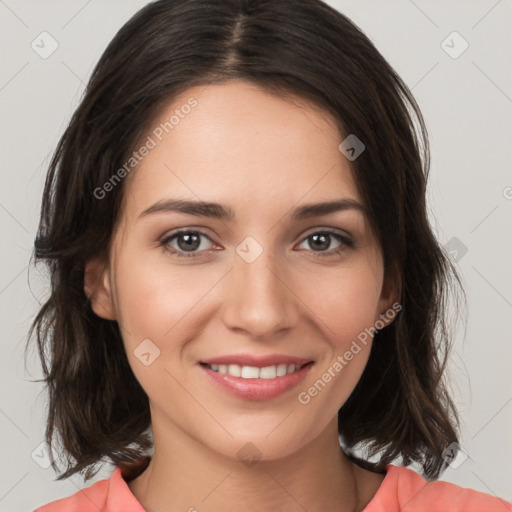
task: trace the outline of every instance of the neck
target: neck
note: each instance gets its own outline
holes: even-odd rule
[[[154,455],[145,471],[137,478],[128,482],[129,488],[147,512],[202,511],[238,511],[242,508],[249,512],[277,510],[286,512],[335,510],[341,512],[361,511],[374,495],[384,476],[363,470],[348,460],[339,446],[337,428],[337,417],[318,438],[290,456],[277,460],[241,460],[224,456],[192,438],[172,425],[165,424],[165,428],[156,428],[153,421]]]

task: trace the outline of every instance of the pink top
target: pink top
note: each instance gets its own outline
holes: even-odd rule
[[[502,499],[488,494],[441,481],[428,481],[411,469],[390,464],[386,468],[386,475],[374,497],[362,512],[512,512],[512,504]],[[68,497],[56,500],[36,509],[35,512],[146,512],[130,490],[125,479],[125,474],[118,465],[109,479],[99,481],[84,489]]]

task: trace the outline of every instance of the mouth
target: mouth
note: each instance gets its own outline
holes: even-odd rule
[[[204,367],[212,371],[222,375],[228,375],[239,378],[246,379],[274,379],[295,373],[299,371],[303,368],[313,363],[313,361],[308,362],[300,365],[291,363],[289,364],[284,363],[275,365],[271,365],[263,367],[235,364],[213,364],[199,363]]]
[[[238,356],[238,362],[233,362],[235,357],[215,361],[199,362],[200,366],[210,382],[214,384],[216,388],[240,399],[259,401],[272,399],[284,394],[296,387],[304,380],[313,366],[315,361],[290,357],[286,362],[282,356],[279,362],[270,365],[268,358],[249,364],[241,364],[247,362],[247,358],[242,362]]]

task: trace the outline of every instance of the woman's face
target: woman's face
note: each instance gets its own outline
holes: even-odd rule
[[[327,431],[337,420],[337,412],[359,381],[372,347],[368,331],[391,307],[397,296],[391,286],[384,286],[382,253],[368,226],[362,201],[351,174],[350,163],[337,148],[343,139],[329,114],[305,105],[301,107],[263,91],[254,84],[236,80],[224,84],[190,88],[163,111],[141,143],[148,149],[139,151],[140,162],[127,178],[121,221],[114,236],[109,267],[102,270],[90,263],[85,286],[97,315],[118,320],[131,368],[150,399],[153,430],[174,432],[232,458],[249,442],[257,448],[258,455],[269,460],[289,455]],[[256,376],[254,368],[267,367],[262,374],[270,378],[246,379],[215,372],[201,363],[218,359],[219,370],[237,374],[237,366],[223,368],[224,364],[240,362],[244,376]],[[173,210],[173,201],[216,203],[218,207],[181,211]],[[294,357],[311,363],[297,373],[282,377],[277,362],[288,370]],[[329,213],[304,206],[341,200],[345,206]],[[256,358],[251,365],[242,356]]]

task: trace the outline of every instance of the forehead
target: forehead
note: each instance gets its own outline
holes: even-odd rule
[[[240,80],[235,80],[222,84],[191,87],[175,98],[160,110],[139,145],[151,146],[130,175],[127,184],[127,201],[133,214],[139,213],[152,203],[168,196],[181,198],[220,202],[244,209],[292,205],[297,203],[344,198],[360,199],[349,163],[337,148],[342,140],[336,121],[329,112],[298,97],[283,98],[272,94],[252,83]]]

